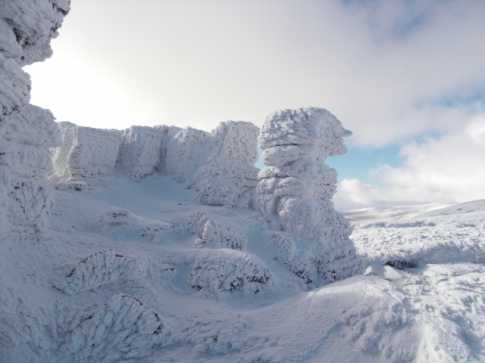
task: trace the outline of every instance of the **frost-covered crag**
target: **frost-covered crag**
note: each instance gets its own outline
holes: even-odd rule
[[[59,126],[62,136],[62,142],[61,147],[57,148],[53,159],[55,175],[63,181],[67,185],[79,188],[84,184],[100,176],[109,175],[113,173],[122,141],[121,132],[117,130],[105,130],[87,127],[81,127],[68,122],[60,122]]]
[[[275,247],[281,251],[280,260],[289,265],[291,270],[309,284],[318,284],[349,276],[356,268],[355,252],[352,243],[349,239],[351,228],[341,215],[334,210],[332,198],[336,190],[336,172],[323,163],[328,157],[345,153],[343,138],[350,135],[335,116],[325,109],[313,108],[277,111],[266,119],[259,137],[259,142],[266,168],[258,174],[257,205],[267,223],[274,232],[269,237]]]
[[[44,0],[40,1],[2,0],[0,4],[0,232],[0,238],[39,239],[46,222],[45,218],[49,208],[49,196],[46,178],[51,169],[49,149],[59,142],[57,127],[50,112],[29,104],[31,84],[29,76],[22,70],[23,66],[44,60],[51,55],[50,40],[55,37],[64,17],[69,10],[70,0]]]
[[[193,187],[202,203],[209,205],[227,205],[235,207],[248,207],[252,205],[253,193],[257,183],[257,170],[254,165],[257,159],[257,136],[259,131],[257,127],[250,123],[229,121],[220,124],[213,134],[215,141],[215,146],[207,162],[199,168],[194,177]]]
[[[257,137],[259,130],[253,123],[238,121],[223,121],[212,133],[192,128],[183,129],[167,126],[146,127],[136,126],[122,131],[114,130],[105,130],[79,126],[68,122],[59,123],[62,134],[62,145],[56,149],[54,158],[55,180],[58,185],[66,186],[72,189],[81,190],[87,185],[95,185],[98,178],[119,173],[138,181],[147,176],[157,173],[173,176],[177,180],[195,191],[197,200],[204,204],[217,206],[248,207],[252,205],[257,179],[257,170],[254,165],[257,158]]]

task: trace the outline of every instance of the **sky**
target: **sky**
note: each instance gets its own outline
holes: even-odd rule
[[[339,173],[339,189],[336,201],[338,208],[347,209],[390,203],[440,202],[449,203],[485,198],[485,1],[481,0],[209,0],[72,0],[72,10],[53,45],[54,55],[49,61],[28,67],[33,79],[33,103],[51,109],[59,121],[66,120],[93,127],[122,129],[134,125],[174,124],[210,130],[223,120],[246,120],[261,125],[268,114],[277,109],[311,106],[325,107],[334,113],[354,135],[347,141],[349,154],[328,161]]]

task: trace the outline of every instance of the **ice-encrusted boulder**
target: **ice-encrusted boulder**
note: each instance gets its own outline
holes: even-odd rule
[[[303,277],[308,283],[317,284],[347,276],[352,273],[355,256],[353,245],[349,239],[351,228],[341,215],[335,211],[332,198],[336,190],[336,172],[323,163],[330,156],[346,153],[343,138],[351,133],[343,128],[339,120],[327,110],[319,108],[306,108],[302,109],[277,111],[267,118],[261,130],[259,141],[264,163],[267,167],[258,174],[257,206],[266,221],[273,230],[282,233],[287,241],[283,244],[281,235],[271,237],[277,248],[285,248],[293,252],[284,258],[292,271]]]
[[[227,121],[220,124],[213,133],[215,146],[206,163],[202,165],[194,175],[192,187],[197,194],[198,198],[203,204],[212,205],[224,205],[236,207],[247,207],[251,205],[253,197],[253,193],[257,183],[257,169],[254,165],[257,159],[257,138],[259,130],[256,126],[248,122]]]
[[[167,132],[166,128],[156,127],[157,128],[150,127],[134,126],[122,132],[122,141],[118,157],[118,167],[135,180],[139,180],[146,176],[158,171],[161,165],[162,147]]]
[[[54,162],[55,174],[62,182],[87,181],[92,180],[100,176],[111,175],[115,170],[116,160],[117,162],[120,146],[122,141],[121,132],[117,130],[109,130],[78,126],[72,123],[66,122],[62,122],[58,124],[62,134],[62,145],[56,151],[54,157]]]
[[[0,206],[2,210],[0,214],[1,238],[39,239],[46,224],[46,215],[49,209],[49,196],[46,178],[51,168],[49,149],[57,145],[59,140],[53,116],[49,112],[34,106],[29,105],[31,84],[29,76],[22,70],[22,66],[46,59],[51,55],[50,40],[55,37],[64,17],[69,10],[70,0],[40,0],[36,1],[8,0],[0,0]]]

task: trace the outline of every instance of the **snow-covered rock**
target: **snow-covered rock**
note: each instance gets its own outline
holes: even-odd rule
[[[143,277],[147,269],[146,265],[138,261],[134,258],[109,250],[102,250],[91,255],[81,260],[74,266],[67,266],[64,268],[65,272],[59,276],[57,281],[54,282],[54,286],[65,293],[70,295],[74,295],[84,291],[95,289],[107,284],[131,280]]]
[[[171,329],[159,313],[148,307],[138,298],[125,294],[116,294],[105,303],[94,304],[86,307],[79,307],[75,304],[55,304],[53,308],[46,309],[41,316],[26,311],[21,314],[22,320],[17,329],[17,347],[16,357],[23,360],[15,360],[37,363],[50,362],[54,363],[73,362],[79,363],[96,362],[104,363],[121,362],[145,362],[157,351],[169,343],[171,338]]]
[[[70,0],[40,0],[36,1],[20,0],[0,1],[0,16],[3,22],[7,22],[8,28],[3,26],[1,41],[7,40],[8,47],[2,48],[8,52],[8,55],[16,58],[21,66],[41,61],[51,56],[52,52],[50,45],[50,41],[58,35],[58,30],[62,24],[63,19],[69,11],[70,7]],[[13,42],[12,34],[16,40]]]
[[[222,249],[213,252],[209,251],[199,254],[195,259],[191,267],[188,279],[189,285],[194,289],[205,295],[217,297],[221,297],[225,294],[238,292],[249,295],[255,295],[260,293],[272,284],[272,276],[270,271],[266,265],[256,256],[243,252],[227,249]]]
[[[49,158],[49,149],[57,145],[59,141],[53,116],[49,112],[34,106],[29,105],[31,84],[29,76],[22,70],[22,66],[46,59],[51,53],[50,40],[57,35],[57,31],[69,9],[70,0],[40,0],[36,1],[6,0],[0,2],[0,205],[3,209],[0,213],[1,238],[40,239],[46,224],[46,215],[49,210],[49,188],[46,183],[47,176],[51,169],[51,162]]]
[[[172,228],[175,232],[192,234],[196,236],[195,245],[199,247],[224,248],[240,250],[245,250],[247,243],[247,238],[239,231],[234,227],[209,217],[206,213],[199,211],[173,221],[172,222]]]
[[[162,150],[162,144],[166,135],[164,128],[156,128],[148,127],[134,126],[122,132],[122,141],[118,157],[118,167],[134,179],[138,180],[159,170],[161,164]]]
[[[253,198],[253,193],[257,183],[257,170],[254,165],[257,159],[257,136],[259,131],[256,126],[248,122],[227,121],[220,124],[214,132],[215,146],[207,162],[200,167],[194,177],[192,188],[196,191],[198,198],[203,204],[212,205],[224,205],[236,207],[247,207],[251,205]]]
[[[153,355],[155,350],[161,348],[169,342],[170,336],[170,328],[162,320],[159,313],[144,306],[143,302],[136,298],[128,295],[119,294],[112,297],[106,304],[81,311],[75,314],[59,314],[62,319],[58,319],[58,344],[61,348],[60,356],[64,356],[70,362],[118,362],[123,361],[140,362],[144,361]]]
[[[122,141],[121,132],[116,130],[105,130],[79,126],[68,122],[63,122],[59,124],[62,134],[62,145],[55,151],[54,160],[55,174],[62,182],[81,181],[88,181],[100,176],[111,175],[115,170],[116,160],[117,162],[120,146]]]
[[[355,252],[349,237],[351,230],[349,225],[341,215],[335,211],[332,200],[336,190],[336,172],[324,164],[325,159],[330,156],[342,154],[346,151],[342,139],[351,133],[344,129],[338,119],[326,109],[307,108],[306,109],[286,110],[273,113],[266,120],[261,130],[259,141],[264,163],[268,167],[260,172],[256,195],[258,207],[267,223],[273,230],[288,233],[288,240],[293,240],[297,249],[304,245],[304,254],[287,263],[294,266],[292,270],[302,271],[299,275],[310,275],[315,277],[304,279],[315,284],[349,276],[355,269]],[[310,265],[315,272],[308,271]]]
[[[175,129],[171,130],[166,145],[164,172],[169,175],[176,176],[179,181],[184,182],[190,182],[197,170],[208,158],[214,145],[212,135],[204,131],[190,128],[184,129]]]

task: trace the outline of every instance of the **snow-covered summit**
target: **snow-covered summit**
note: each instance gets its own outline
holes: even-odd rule
[[[430,213],[397,214],[375,221],[368,219],[356,225],[352,235],[349,223],[334,210],[332,198],[335,192],[336,172],[324,164],[327,157],[345,152],[343,138],[349,134],[334,115],[325,109],[311,108],[279,111],[270,115],[260,131],[252,123],[227,121],[212,132],[167,126],[131,128],[123,131],[88,128],[68,123],[55,124],[51,113],[29,104],[30,80],[20,67],[50,55],[50,43],[70,6],[67,0],[0,0],[0,363],[223,362],[253,363],[334,362],[485,362],[484,300],[485,218],[481,201]],[[259,174],[255,166],[258,139],[266,167]]]

